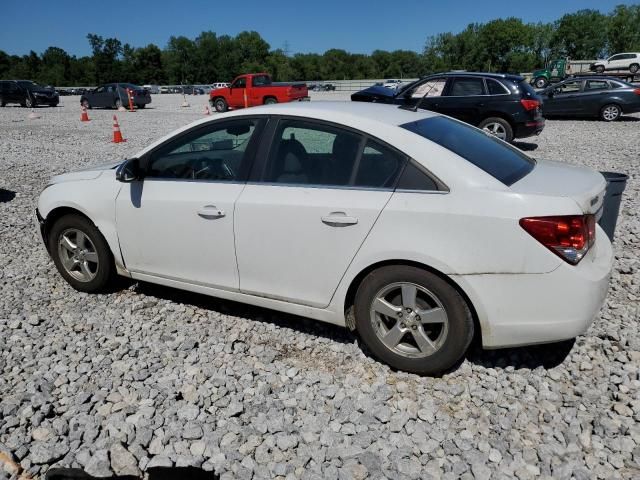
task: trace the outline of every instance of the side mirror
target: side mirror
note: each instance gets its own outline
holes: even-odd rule
[[[129,183],[133,182],[142,178],[142,171],[140,167],[139,159],[135,158],[131,158],[133,159],[126,160],[116,168],[116,180],[125,183]]]

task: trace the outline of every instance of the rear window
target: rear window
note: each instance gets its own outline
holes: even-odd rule
[[[535,167],[535,161],[515,148],[480,130],[458,121],[445,117],[431,117],[401,125],[401,127],[432,141],[457,154],[503,183],[509,186],[526,176]]]

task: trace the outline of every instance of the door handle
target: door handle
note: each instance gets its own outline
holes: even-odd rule
[[[354,217],[347,216],[345,212],[331,212],[330,214],[325,216],[321,217],[322,222],[330,226],[341,227],[343,226],[354,225],[358,223],[358,219]]]
[[[224,217],[227,214],[223,210],[219,209],[214,205],[206,205],[199,209],[197,213],[200,217],[212,219]]]

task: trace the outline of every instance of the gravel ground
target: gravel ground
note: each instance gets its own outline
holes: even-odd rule
[[[155,466],[196,466],[228,478],[447,478],[527,478],[585,479],[640,478],[640,335],[637,322],[640,275],[640,173],[640,115],[612,124],[595,121],[549,121],[541,136],[518,144],[535,157],[562,160],[630,174],[615,243],[616,260],[609,297],[591,329],[572,346],[566,344],[486,352],[474,347],[458,369],[440,378],[422,378],[392,370],[362,353],[354,336],[340,328],[274,312],[146,284],[135,284],[106,295],[78,294],[61,279],[44,250],[33,222],[37,196],[51,175],[126,157],[156,138],[201,116],[207,97],[189,97],[191,108],[180,108],[182,97],[156,94],[149,110],[118,114],[126,144],[110,144],[112,111],[90,111],[91,123],[80,123],[77,97],[63,97],[61,107],[36,109],[43,118],[31,120],[26,109],[8,107],[0,110],[0,226],[0,480],[19,472],[39,478],[52,466],[82,467],[95,476],[138,474]],[[314,99],[345,97],[339,94],[313,94]]]

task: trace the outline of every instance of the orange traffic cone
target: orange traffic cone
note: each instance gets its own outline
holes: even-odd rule
[[[126,142],[126,139],[123,138],[120,129],[116,115],[114,115],[113,118],[113,143],[117,143]]]
[[[205,105],[204,111],[204,115],[206,116],[211,115],[211,113],[208,105]]]
[[[90,121],[86,107],[82,106],[82,111],[80,119],[83,123],[84,122]]]

